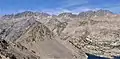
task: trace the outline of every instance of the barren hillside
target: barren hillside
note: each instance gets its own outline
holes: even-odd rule
[[[107,10],[99,10],[97,11],[92,11],[82,12],[77,15],[70,13],[62,13],[58,15],[53,16],[46,13],[42,13],[27,11],[20,13],[9,15],[5,15],[1,17],[0,18],[0,58],[5,59],[87,59],[87,54],[90,54],[102,57],[112,58],[114,56],[120,56],[120,19],[120,15],[116,14],[114,14],[111,12]]]

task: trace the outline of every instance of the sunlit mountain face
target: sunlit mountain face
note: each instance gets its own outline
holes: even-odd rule
[[[120,0],[0,0],[0,59],[120,59]]]

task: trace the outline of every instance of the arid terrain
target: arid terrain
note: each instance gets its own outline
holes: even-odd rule
[[[115,14],[108,10],[99,10],[95,11],[90,11],[82,12],[78,14],[66,13],[62,13],[58,15],[50,15],[46,13],[35,12],[27,11],[15,14],[0,16],[0,59],[87,59],[88,57],[87,53],[88,54],[96,55],[97,56],[109,58],[113,58],[115,56],[120,56],[120,16],[119,14]]]

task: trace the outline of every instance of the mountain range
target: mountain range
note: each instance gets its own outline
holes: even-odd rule
[[[113,58],[115,56],[120,56],[120,20],[120,16],[119,14],[115,14],[112,12],[108,10],[99,10],[95,11],[90,11],[82,12],[78,14],[66,13],[62,13],[58,15],[52,15],[45,13],[41,12],[35,12],[27,11],[15,14],[5,15],[0,17],[0,58],[3,59],[86,59],[89,57],[88,54],[96,55],[97,56],[109,58]]]

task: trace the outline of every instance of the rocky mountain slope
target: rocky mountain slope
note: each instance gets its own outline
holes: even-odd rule
[[[107,10],[100,10],[96,11],[92,11],[82,12],[77,15],[70,13],[62,13],[58,15],[53,16],[46,13],[42,13],[36,12],[26,11],[21,13],[9,15],[5,15],[0,18],[0,58],[5,59],[87,59],[87,54],[90,54],[103,57],[111,58],[114,56],[120,56],[120,43],[119,45],[120,39],[120,26],[119,21],[120,23],[120,15],[116,14],[114,14],[111,12]]]

